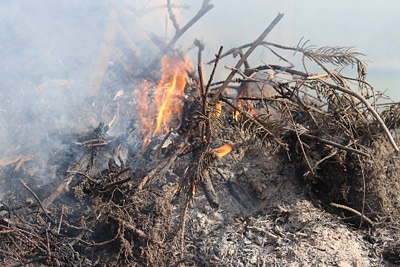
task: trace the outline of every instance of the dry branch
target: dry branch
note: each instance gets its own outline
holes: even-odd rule
[[[55,223],[53,219],[52,219],[48,213],[48,212],[43,205],[41,201],[35,192],[21,179],[20,180],[21,184],[29,191],[36,200],[38,203],[38,204],[42,210],[49,220],[53,223]]]
[[[390,143],[395,151],[396,151],[397,155],[400,153],[400,151],[389,130],[382,119],[378,113],[371,105],[366,99],[357,93],[349,89],[345,88],[344,87],[332,84],[320,79],[316,79],[320,82],[332,88],[342,92],[350,95],[356,98],[362,102],[372,114],[378,122],[384,131]]]
[[[166,47],[165,51],[168,51],[185,32],[203,16],[214,7],[214,5],[209,3],[211,1],[207,0],[204,0],[203,4],[201,8],[198,12],[182,29],[177,28],[174,36],[170,41]]]
[[[237,72],[237,71],[247,59],[250,55],[260,44],[266,37],[270,32],[279,22],[282,18],[284,14],[278,14],[277,16],[265,30],[253,43],[251,46],[241,58],[237,63],[232,71],[228,76],[221,87],[220,87],[211,100],[211,104],[215,104],[218,100],[223,91],[227,88],[228,84],[230,83]]]
[[[331,203],[330,205],[334,207],[346,210],[351,212],[359,216],[367,222],[372,226],[376,225],[374,223],[374,222],[363,214],[356,210],[347,206],[335,203]]]
[[[345,146],[329,140],[316,136],[305,133],[301,133],[302,136],[312,139],[314,139],[322,143],[336,147],[340,149],[344,150],[361,155],[365,157],[370,158],[370,155],[366,153],[356,149],[352,148],[348,146]],[[290,129],[286,129],[291,131],[295,131],[297,130]]]

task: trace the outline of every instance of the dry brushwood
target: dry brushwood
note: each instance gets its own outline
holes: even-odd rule
[[[370,225],[375,225],[365,214],[367,208],[369,212],[379,212],[381,209],[365,198],[368,188],[367,184],[378,178],[366,177],[366,173],[374,173],[372,165],[364,164],[374,157],[371,143],[380,142],[381,135],[385,136],[395,153],[399,153],[399,149],[392,134],[397,135],[399,126],[396,122],[398,108],[396,104],[390,104],[381,112],[376,109],[377,95],[372,86],[366,82],[366,64],[359,58],[364,55],[348,47],[325,47],[317,48],[310,46],[306,47],[307,42],[294,48],[264,41],[259,43],[275,56],[290,66],[270,65],[266,64],[255,68],[246,67],[243,71],[237,66],[232,69],[232,73],[241,75],[241,79],[234,79],[234,75],[229,76],[229,82],[214,83],[215,98],[222,100],[243,117],[242,127],[249,134],[278,144],[289,149],[289,155],[299,160],[299,166],[302,178],[324,187],[325,199],[328,205],[336,201],[347,203],[350,192],[344,191],[348,183],[357,184],[359,193],[351,201],[354,208],[348,207],[348,211],[356,214]],[[236,105],[230,96],[216,97],[234,82],[238,82],[250,89],[243,97],[239,90]],[[272,47],[285,51],[289,50],[301,55],[303,69],[298,69],[286,58],[270,48]],[[323,169],[352,168],[354,177],[343,180],[331,180],[330,175],[336,176]],[[356,77],[347,77],[336,71],[329,70],[325,64],[344,67],[357,67]],[[221,55],[221,58],[235,54],[239,50],[252,47],[253,43],[232,49]],[[308,65],[311,61],[326,72],[322,74],[310,73]],[[277,93],[273,98],[269,97],[264,85],[272,86]],[[280,117],[275,120],[268,110],[272,108],[280,110]],[[265,73],[263,78],[254,78],[256,73]],[[358,83],[358,88],[353,87],[354,82]],[[246,106],[242,107],[245,100]],[[339,170],[338,175],[342,175]]]
[[[383,199],[396,184],[397,162],[390,149],[399,152],[393,135],[398,133],[399,104],[384,105],[382,110],[377,110],[376,92],[366,81],[366,67],[359,53],[348,47],[311,47],[304,43],[292,48],[263,40],[284,16],[280,13],[254,42],[222,53],[222,46],[216,55],[210,77],[205,81],[202,54],[205,45],[197,39],[197,74],[190,73],[182,101],[183,108],[176,127],[158,136],[142,137],[145,122],[133,121],[141,100],[121,97],[121,103],[110,109],[120,89],[98,100],[95,112],[113,118],[110,124],[99,123],[98,127],[84,134],[68,138],[68,145],[51,155],[59,165],[55,171],[61,179],[56,184],[44,189],[33,179],[39,175],[25,165],[24,157],[19,155],[2,161],[20,179],[23,190],[16,190],[17,196],[7,196],[0,206],[0,259],[10,265],[92,266],[96,265],[169,266],[189,265],[200,266],[207,264],[222,266],[257,264],[265,266],[265,248],[271,254],[292,242],[302,242],[316,233],[309,230],[306,219],[298,223],[300,210],[291,210],[285,199],[285,186],[300,179],[300,191],[306,191],[307,199],[316,200],[314,209],[322,207],[343,217],[344,221],[356,227],[377,229],[390,220],[393,233],[400,208],[395,197]],[[173,11],[174,6],[169,0],[165,6],[176,33],[168,43],[160,45],[155,57],[146,63],[135,65],[142,73],[133,77],[147,78],[134,84],[134,92],[143,92],[143,83],[156,84],[148,70],[159,64],[160,51],[170,54],[176,41],[213,6],[206,0],[194,18],[181,28]],[[135,54],[140,52],[119,27],[117,11],[109,10],[112,21],[107,26],[96,69],[100,72],[92,77],[90,90],[93,95],[101,94],[101,86],[107,87],[105,59],[108,63],[116,34],[121,34]],[[220,61],[230,54],[240,57],[225,81],[213,83]],[[258,46],[288,66],[264,63],[252,68],[250,57]],[[328,69],[331,65],[345,68],[357,66],[355,77],[347,77],[335,70]],[[106,135],[114,123],[122,128],[124,133],[116,137]],[[293,57],[300,56],[303,66],[297,67],[284,51],[296,52]],[[219,224],[208,226],[209,218],[213,212],[220,217]],[[238,257],[255,248],[260,248],[263,254]],[[309,63],[321,68],[324,73],[309,73]],[[237,210],[230,211],[227,195],[235,202]],[[228,156],[228,164],[221,158],[234,148],[237,154]],[[268,166],[254,175],[255,166]],[[273,168],[277,169],[285,175],[271,174]],[[278,184],[271,192],[265,188]],[[273,197],[285,200],[273,203]],[[155,92],[149,89],[146,98]],[[322,225],[320,218],[314,224]],[[227,94],[236,90],[238,95]],[[397,248],[395,243],[388,252]]]

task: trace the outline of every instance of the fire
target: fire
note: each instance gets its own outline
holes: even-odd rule
[[[241,90],[240,95],[239,93],[237,104],[237,106],[240,110],[243,106],[243,100],[241,98],[244,96],[245,90]],[[233,113],[233,117],[236,122],[240,121],[239,120],[239,118],[240,112],[238,110],[235,110]]]
[[[215,106],[215,109],[213,111],[214,115],[219,118],[221,116],[222,112],[222,106],[221,102],[217,102]]]
[[[177,118],[180,114],[183,107],[184,92],[186,84],[187,74],[187,69],[190,69],[188,60],[184,61],[168,56],[164,56],[161,61],[161,66],[162,76],[155,92],[155,100],[158,111],[156,122],[156,127],[153,133],[154,136],[162,134],[164,128],[166,132],[169,132],[172,120]]]
[[[188,77],[187,72],[191,70],[189,60],[184,61],[170,56],[164,56],[161,60],[161,68],[162,76],[155,89],[152,90],[153,83],[147,80],[143,80],[142,85],[138,88],[134,90],[134,94],[140,95],[138,103],[138,115],[140,116],[142,123],[142,132],[144,140],[142,147],[143,152],[150,144],[152,137],[156,137],[169,132],[171,128],[180,126],[180,116],[184,103],[184,97],[186,82]]]
[[[222,146],[217,148],[212,149],[212,150],[216,155],[219,159],[220,158],[226,155],[232,151],[233,147],[233,146],[229,144],[226,144]]]
[[[238,109],[247,111],[247,112],[253,116],[255,116],[257,115],[257,111],[249,107],[249,105],[247,102],[245,103],[242,98],[245,96],[245,90],[242,89],[237,99],[237,105]],[[234,120],[237,122],[238,122],[240,117],[239,117],[241,112],[238,110],[234,110],[232,115]]]
[[[152,112],[149,108],[148,102],[148,96],[150,85],[150,83],[146,80],[144,80],[142,86],[140,90],[135,91],[139,96],[140,94],[140,100],[138,103],[139,108],[139,112],[138,113],[141,119],[143,125],[142,128],[142,134],[144,138],[144,141],[142,147],[143,152],[151,142],[149,138],[150,134],[152,131],[152,124],[149,119],[148,114]]]

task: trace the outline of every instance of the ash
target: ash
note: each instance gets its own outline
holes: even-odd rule
[[[32,72],[23,89],[1,97],[7,100],[1,108],[1,122],[10,127],[2,132],[7,138],[1,142],[0,175],[0,262],[6,266],[318,266],[386,266],[399,263],[399,206],[398,115],[400,111],[398,103],[375,105],[382,95],[366,82],[367,74],[362,54],[345,47],[308,48],[306,41],[293,48],[263,40],[284,15],[279,14],[255,42],[222,53],[222,48],[210,63],[217,71],[221,60],[232,55],[241,57],[225,81],[214,81],[213,71],[206,77],[202,59],[203,43],[197,39],[193,42],[198,54],[197,69],[190,65],[175,44],[182,34],[214,6],[206,0],[193,19],[181,28],[168,1],[166,9],[176,32],[172,40],[165,40],[131,25],[129,18],[137,11],[131,6],[103,6],[98,10],[104,17],[100,24],[104,29],[98,37],[98,53],[86,71],[91,73],[78,86],[72,78],[44,80],[33,86],[37,73]],[[263,47],[283,65],[267,64],[252,68],[248,56],[257,47]],[[14,112],[19,98],[36,100],[30,109]],[[329,69],[350,68],[356,72],[351,78]],[[300,68],[291,63],[293,51],[301,55]],[[79,54],[74,65],[87,60],[87,54]],[[43,112],[42,107],[51,107],[53,114]],[[66,95],[71,101],[57,105]],[[308,73],[316,67],[323,73]],[[172,95],[155,96],[170,90]],[[178,75],[172,66],[178,66]],[[53,91],[66,93],[60,96]]]

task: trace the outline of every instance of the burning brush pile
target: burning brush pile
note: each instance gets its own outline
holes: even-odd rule
[[[399,200],[399,158],[398,137],[400,105],[379,101],[383,97],[366,81],[367,73],[361,54],[347,47],[329,47],[315,48],[304,43],[291,47],[265,41],[266,36],[283,17],[280,13],[255,42],[224,52],[221,48],[211,62],[211,72],[206,78],[202,56],[204,44],[197,39],[194,44],[198,54],[196,67],[173,45],[187,29],[213,6],[206,1],[200,11],[185,27],[180,28],[169,4],[168,9],[176,30],[175,38],[166,43],[149,38],[146,45],[157,50],[143,62],[133,44],[109,47],[112,53],[101,53],[90,88],[91,97],[83,100],[78,110],[77,122],[95,126],[86,130],[62,129],[48,134],[63,140],[47,157],[45,166],[39,164],[34,150],[44,144],[40,141],[31,146],[27,155],[22,152],[4,154],[0,160],[0,185],[4,192],[0,207],[0,261],[6,266],[260,266],[292,264],[355,266],[379,265],[383,262],[400,263]],[[282,64],[265,64],[252,67],[248,61],[255,48],[266,50]],[[232,55],[239,58],[226,79],[220,82],[213,79],[222,61]],[[110,45],[114,30],[108,27],[104,43]],[[287,52],[301,59],[300,67],[292,64]],[[355,76],[346,76],[341,73],[343,69],[355,71]],[[125,88],[114,86],[116,80],[125,82]],[[111,59],[114,65],[104,66]],[[44,176],[53,178],[44,183]]]

